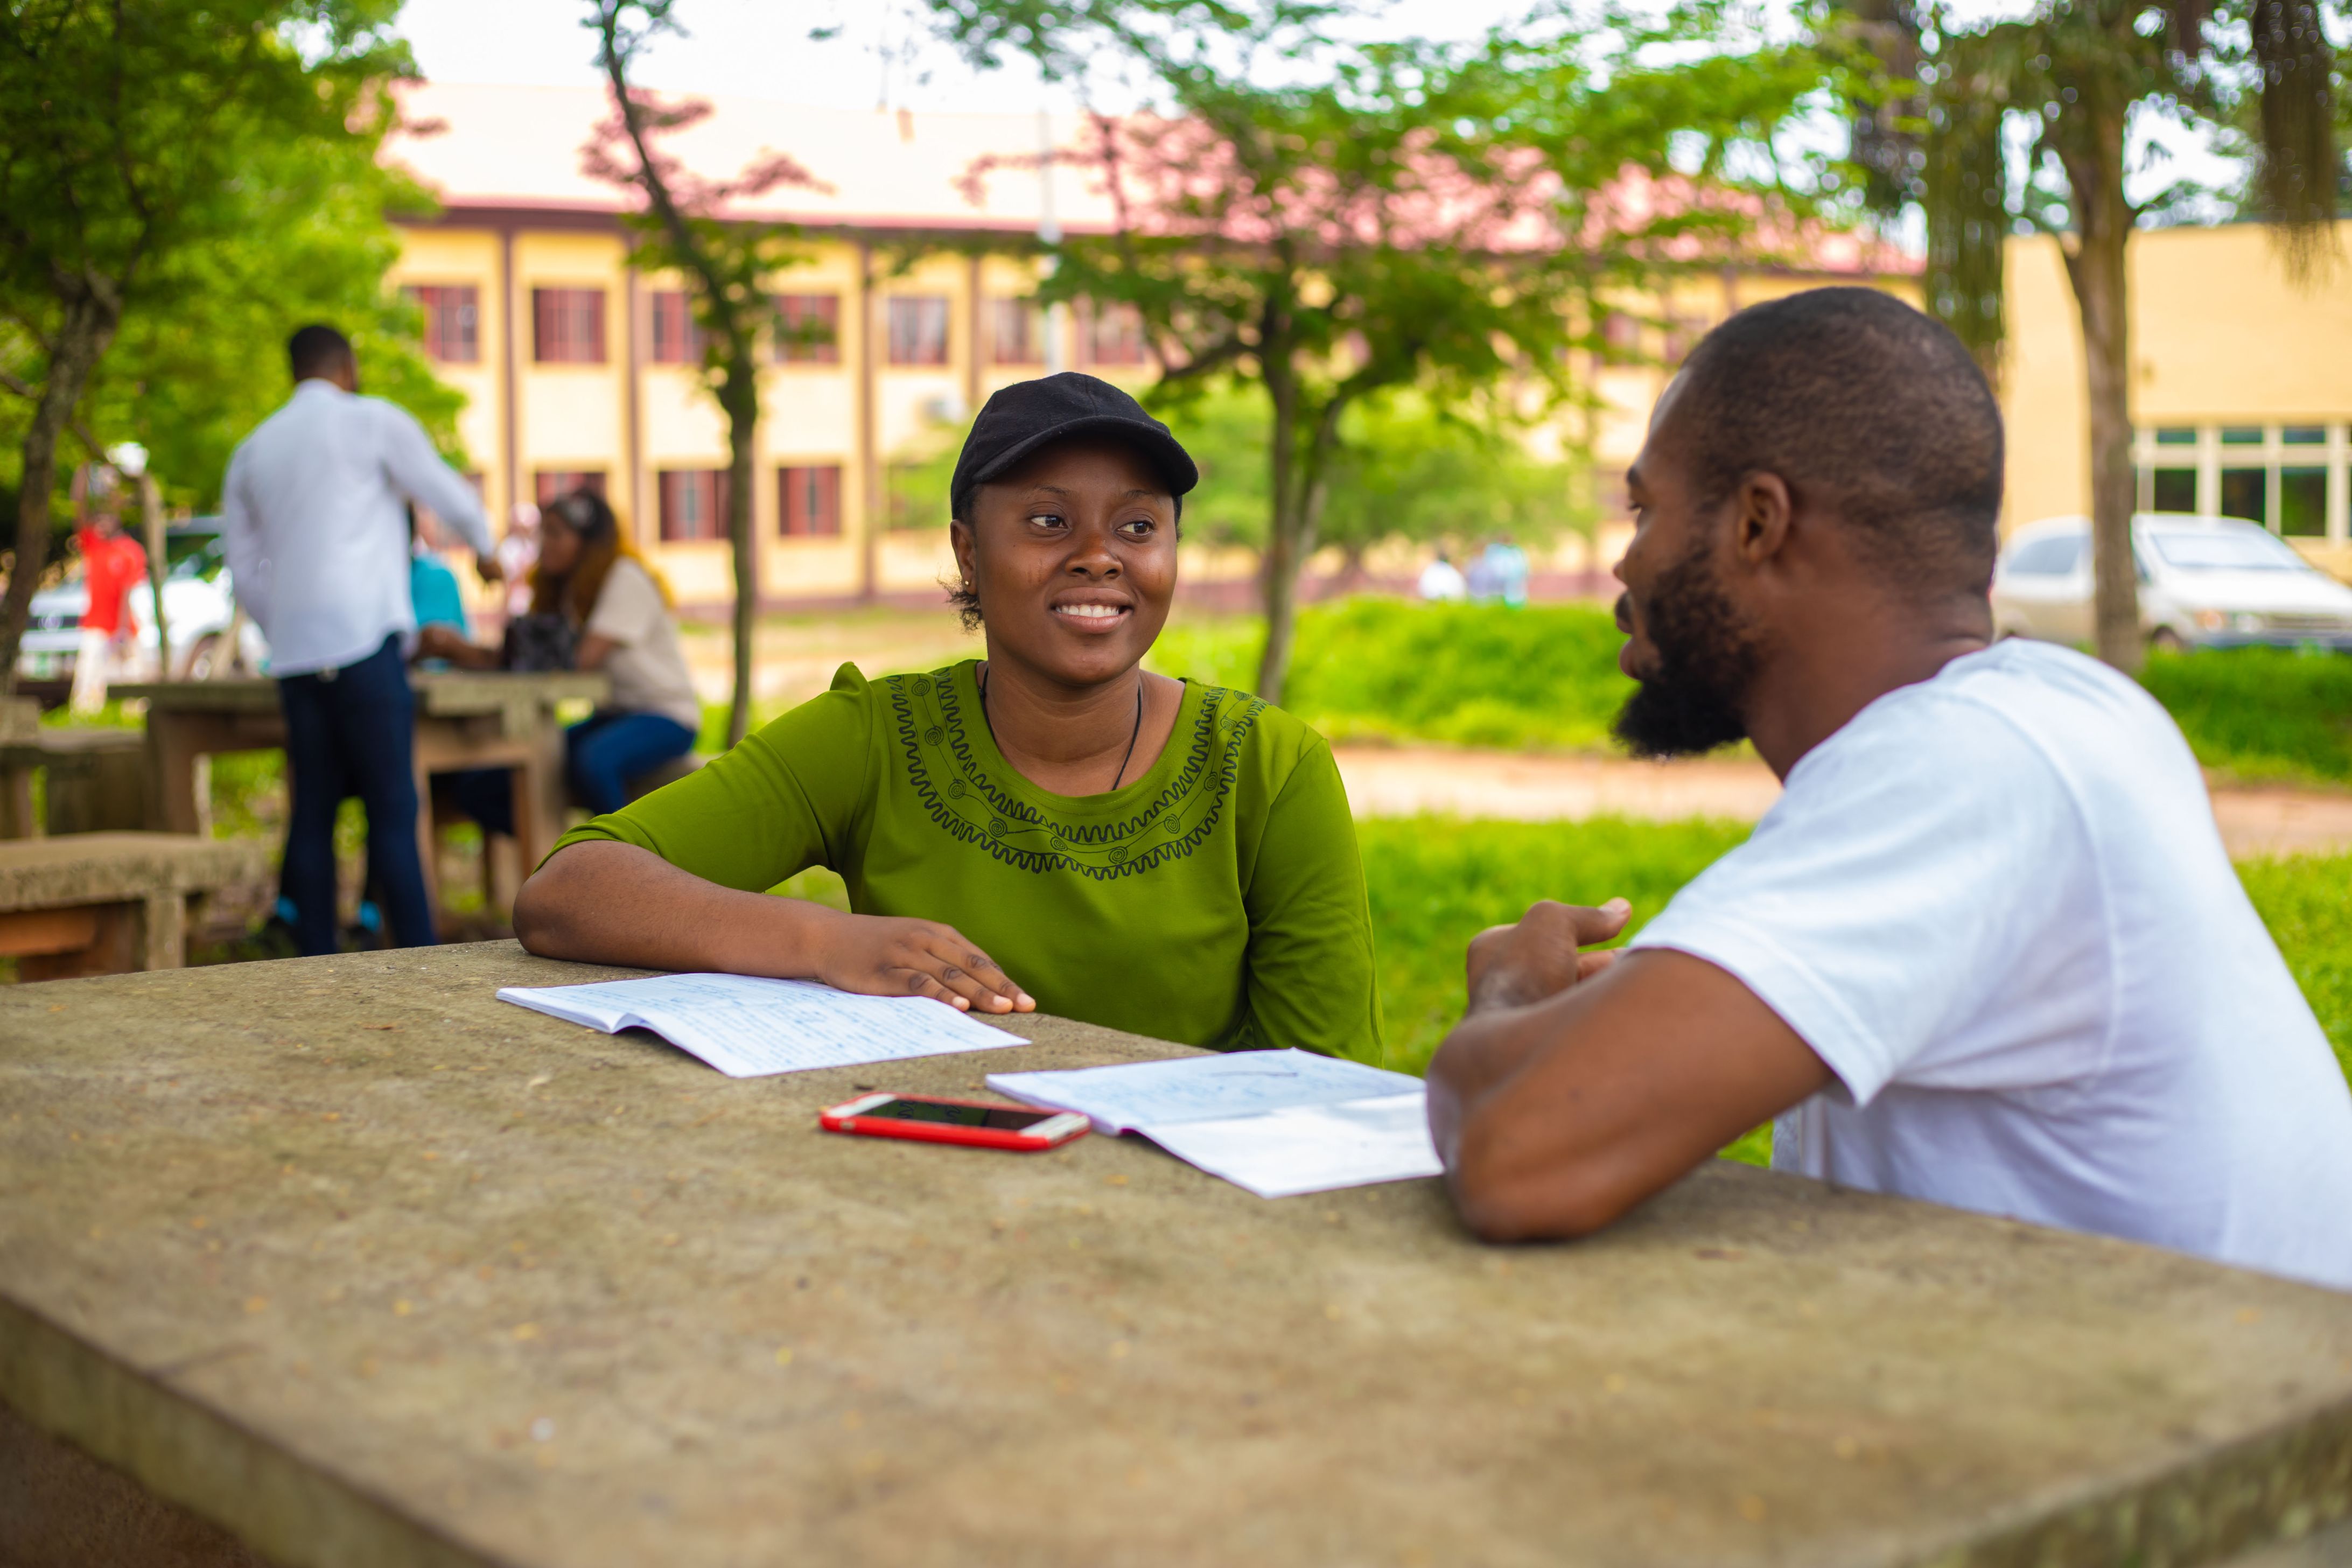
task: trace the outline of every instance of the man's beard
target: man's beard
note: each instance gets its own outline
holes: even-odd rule
[[[1747,732],[1740,709],[1759,663],[1759,645],[1717,581],[1704,543],[1663,573],[1643,605],[1648,636],[1657,650],[1658,661],[1619,712],[1612,731],[1636,755],[1654,758],[1696,755],[1744,738]]]

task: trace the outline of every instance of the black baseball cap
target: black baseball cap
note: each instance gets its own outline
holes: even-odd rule
[[[950,484],[952,515],[963,519],[978,485],[997,479],[1050,443],[1073,437],[1097,436],[1125,440],[1143,453],[1178,499],[1198,485],[1198,468],[1166,426],[1150,416],[1131,395],[1108,382],[1081,373],[1066,372],[1003,387],[991,396],[976,418],[961,452]]]

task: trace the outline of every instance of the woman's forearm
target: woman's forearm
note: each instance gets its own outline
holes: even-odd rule
[[[526,882],[515,903],[516,936],[538,956],[677,971],[709,971],[789,978],[819,978],[823,971],[822,943],[843,916],[819,904],[719,887],[635,846],[609,840],[576,843],[552,858]]]

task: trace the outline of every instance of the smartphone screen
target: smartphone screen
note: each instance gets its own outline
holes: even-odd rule
[[[860,1119],[875,1118],[950,1124],[1014,1131],[1031,1127],[1058,1113],[1012,1107],[992,1107],[933,1102],[918,1100],[898,1099],[857,1113]]]

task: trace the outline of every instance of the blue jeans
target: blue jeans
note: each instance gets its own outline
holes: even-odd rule
[[[285,745],[291,804],[280,886],[295,907],[294,935],[303,955],[337,952],[334,823],[341,800],[357,795],[366,811],[369,881],[380,895],[397,946],[435,945],[438,937],[417,845],[418,802],[413,771],[414,700],[396,635],[368,658],[339,669],[281,678],[278,686],[287,734]]]
[[[566,730],[567,781],[581,804],[598,816],[619,809],[628,802],[629,782],[690,751],[696,733],[666,716],[646,712],[600,712]],[[504,770],[471,770],[452,776],[448,788],[457,806],[489,833],[514,833],[510,773]]]

